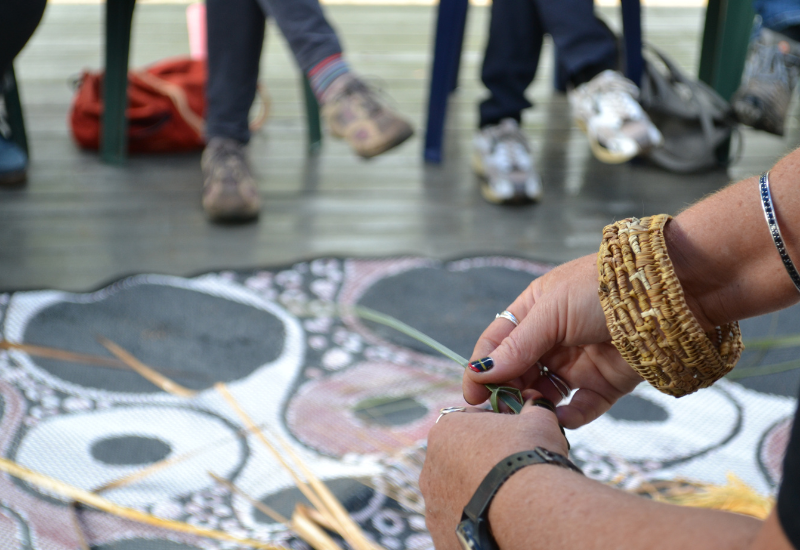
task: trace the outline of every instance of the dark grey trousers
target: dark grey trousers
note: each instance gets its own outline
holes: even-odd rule
[[[208,67],[206,137],[228,137],[246,144],[249,140],[248,114],[255,95],[265,28],[265,18],[269,16],[273,18],[287,41],[299,67],[305,73],[324,58],[342,51],[337,35],[325,17],[318,0],[206,0],[208,47]]]

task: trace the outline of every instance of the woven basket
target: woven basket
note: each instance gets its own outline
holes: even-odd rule
[[[715,332],[705,333],[687,306],[683,292],[666,249],[663,230],[670,218],[667,214],[641,218],[629,218],[605,227],[597,262],[600,286],[599,294],[613,343],[623,357],[645,380],[664,393],[679,397],[711,385],[734,367],[744,348],[738,323],[734,322],[717,328]]]

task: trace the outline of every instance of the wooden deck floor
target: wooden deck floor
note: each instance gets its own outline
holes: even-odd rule
[[[525,113],[524,124],[536,146],[536,156],[546,189],[541,205],[517,208],[496,207],[483,202],[469,167],[470,145],[477,117],[476,104],[484,93],[477,76],[489,10],[477,6],[470,10],[460,89],[453,99],[448,123],[446,161],[442,166],[427,166],[420,160],[434,8],[417,6],[329,6],[326,12],[341,34],[351,65],[362,74],[377,78],[399,108],[417,123],[417,136],[396,151],[366,163],[356,159],[344,144],[327,138],[319,156],[310,159],[305,152],[305,133],[298,74],[277,31],[270,26],[261,74],[273,101],[271,119],[252,142],[251,157],[264,202],[260,223],[233,227],[212,226],[205,220],[200,204],[201,177],[198,154],[133,158],[124,168],[101,165],[96,155],[79,151],[71,141],[66,122],[72,91],[69,82],[85,67],[100,67],[102,5],[50,5],[40,28],[17,61],[32,150],[29,184],[22,190],[0,190],[0,289],[40,288],[87,289],[133,271],[187,275],[217,268],[279,265],[310,257],[334,255],[373,256],[408,254],[447,258],[479,253],[502,253],[558,262],[596,251],[601,226],[623,216],[675,211],[730,181],[762,170],[798,142],[798,119],[793,115],[786,139],[745,130],[744,156],[730,171],[680,177],[642,164],[609,166],[594,161],[584,137],[572,124],[566,99],[552,91],[550,53],[529,93],[538,105]],[[143,5],[135,10],[132,66],[188,52],[183,5]],[[698,8],[646,8],[644,13],[646,38],[669,51],[685,68],[695,71],[704,10]],[[604,7],[601,11],[615,27],[619,10]]]

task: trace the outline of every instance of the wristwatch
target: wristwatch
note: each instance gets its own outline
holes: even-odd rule
[[[512,454],[501,461],[488,473],[463,511],[461,520],[456,529],[456,535],[461,545],[464,550],[498,550],[497,543],[492,535],[488,520],[488,512],[491,501],[503,483],[519,470],[527,466],[535,464],[552,464],[567,468],[583,474],[581,470],[567,458],[561,455],[537,446],[534,450]]]

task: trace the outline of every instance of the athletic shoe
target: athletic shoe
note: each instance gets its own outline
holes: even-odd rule
[[[204,185],[202,201],[204,210],[212,221],[246,221],[255,219],[259,216],[260,202],[257,189],[246,160],[244,144],[232,139],[216,137],[210,140],[203,153],[201,163],[204,176]]]
[[[756,37],[751,41],[740,87],[732,97],[732,104],[738,120],[743,124],[781,136],[784,134],[784,124],[788,109],[800,70],[800,44],[777,32],[762,27]]]
[[[596,76],[591,80],[570,91],[568,97],[573,109],[573,115],[578,125],[588,136],[593,153],[599,161],[612,164],[625,162],[663,143],[663,137],[651,121],[638,102],[639,90],[635,84],[616,71],[606,70]]]
[[[499,124],[485,127],[478,132],[474,138],[473,169],[481,179],[481,189],[483,197],[488,201],[497,204],[519,204],[537,201],[542,195],[541,181],[535,169],[530,147],[527,139],[515,119],[508,118],[502,120]]]
[[[360,80],[348,73],[337,78],[325,92],[322,111],[332,135],[344,139],[360,157],[369,158],[383,153],[407,140],[414,133],[410,124],[386,105],[375,92]]]

